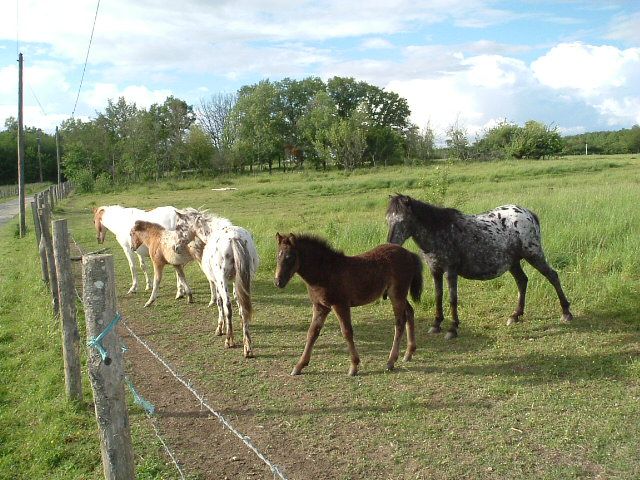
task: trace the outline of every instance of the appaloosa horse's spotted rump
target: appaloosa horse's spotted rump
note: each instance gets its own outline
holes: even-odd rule
[[[421,249],[423,257],[430,268],[434,280],[436,301],[436,319],[429,333],[438,333],[443,320],[442,299],[443,291],[442,282],[445,275],[449,288],[451,309],[453,321],[446,338],[456,337],[459,323],[457,308],[457,275],[470,279],[486,280],[498,277],[508,270],[515,278],[519,292],[518,305],[507,324],[516,323],[524,312],[527,278],[519,262],[524,259],[545,276],[556,290],[563,313],[563,319],[568,322],[573,318],[556,272],[547,263],[542,249],[539,219],[535,214],[525,208],[514,205],[500,206],[488,212],[476,215],[468,215],[454,209],[437,207],[400,194],[392,197],[387,212],[387,220],[389,228],[388,242],[402,244],[411,236]]]

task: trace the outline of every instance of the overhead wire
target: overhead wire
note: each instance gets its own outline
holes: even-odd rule
[[[93,38],[100,4],[100,0],[98,0],[94,18],[89,42],[86,55],[80,82],[73,110],[71,116],[73,118],[76,110],[85,74]]]

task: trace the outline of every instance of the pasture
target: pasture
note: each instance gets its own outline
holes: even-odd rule
[[[632,156],[617,156],[402,167],[354,172],[307,172],[167,182],[136,187],[128,191],[101,195],[74,195],[55,209],[54,216],[67,218],[74,238],[85,252],[97,249],[90,208],[115,203],[143,208],[165,205],[204,207],[252,231],[262,261],[253,290],[254,315],[251,329],[255,359],[243,359],[241,348],[223,349],[224,337],[213,336],[218,312],[208,307],[209,287],[195,262],[186,267],[187,279],[194,291],[195,304],[174,300],[175,282],[167,269],[156,304],[144,309],[147,292],[126,296],[131,281],[124,254],[111,233],[104,242],[115,256],[119,307],[133,329],[200,386],[208,401],[228,418],[292,478],[366,479],[371,478],[483,479],[640,478],[640,211],[635,207],[640,193],[640,160]],[[288,375],[302,352],[312,312],[305,287],[297,275],[283,291],[273,286],[277,233],[313,233],[326,237],[333,246],[353,256],[386,241],[385,213],[389,195],[398,192],[476,214],[510,202],[532,209],[540,218],[543,246],[550,264],[557,270],[575,318],[573,324],[562,323],[556,293],[543,276],[523,262],[529,281],[527,304],[521,324],[505,325],[517,302],[517,286],[509,274],[487,282],[459,279],[459,338],[448,341],[441,335],[427,335],[434,316],[433,286],[427,267],[421,304],[415,306],[417,350],[411,362],[398,361],[394,372],[386,372],[386,361],[393,337],[393,313],[388,300],[352,309],[355,343],[361,358],[359,375],[348,378],[349,356],[334,314],[329,315],[310,362],[300,377]],[[208,477],[207,461],[215,462],[215,444],[182,441],[176,450],[188,473]],[[150,366],[133,354],[132,374],[138,384],[159,385]],[[152,403],[162,405],[169,393],[158,387],[145,394]],[[446,307],[443,331],[449,327],[450,313]],[[234,305],[234,326],[239,334],[239,317]],[[35,245],[29,262],[37,262]],[[222,186],[238,190],[211,191]],[[237,442],[238,455],[245,448]],[[410,240],[405,246],[417,250]]]

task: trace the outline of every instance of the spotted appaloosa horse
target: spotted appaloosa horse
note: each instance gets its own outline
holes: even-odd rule
[[[525,208],[514,205],[505,205],[481,214],[469,215],[452,208],[442,208],[419,201],[408,196],[398,194],[391,197],[386,216],[389,228],[388,242],[402,244],[410,237],[418,244],[433,276],[435,288],[436,312],[435,322],[429,333],[439,333],[443,315],[442,305],[443,289],[443,275],[446,276],[449,289],[452,324],[445,338],[456,338],[459,321],[457,307],[457,280],[459,275],[467,279],[484,280],[496,278],[508,270],[515,279],[519,293],[517,308],[509,318],[507,324],[517,323],[524,312],[526,290],[528,279],[519,262],[524,259],[546,277],[556,290],[562,310],[564,321],[571,321],[573,317],[569,309],[570,304],[563,291],[556,271],[547,263],[541,244],[540,224],[536,215]]]
[[[190,208],[177,212],[178,219],[176,228],[180,241],[175,247],[182,248],[197,238],[205,244],[200,265],[215,292],[219,315],[216,335],[222,335],[226,332],[225,346],[229,348],[236,346],[233,334],[231,300],[228,289],[227,282],[233,283],[233,294],[238,305],[243,329],[243,355],[247,358],[253,357],[249,327],[253,310],[251,298],[251,284],[259,265],[259,256],[252,236],[246,229],[232,224],[228,219],[219,217]]]
[[[387,365],[388,370],[392,370],[399,355],[399,344],[406,327],[407,334],[407,347],[404,360],[409,361],[416,349],[414,329],[414,311],[407,298],[409,292],[415,301],[419,300],[422,289],[422,264],[418,256],[397,245],[385,244],[357,256],[347,256],[333,249],[322,239],[309,235],[276,235],[278,246],[277,261],[274,282],[278,288],[284,288],[296,272],[307,285],[309,297],[313,305],[313,314],[303,352],[291,375],[298,375],[309,363],[313,346],[332,308],[338,319],[351,356],[350,376],[356,375],[360,359],[353,340],[353,330],[351,320],[351,307],[368,304],[383,296],[391,301],[395,318],[395,334]]]

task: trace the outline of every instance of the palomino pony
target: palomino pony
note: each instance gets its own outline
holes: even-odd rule
[[[104,242],[107,230],[111,231],[116,237],[124,252],[128,262],[132,279],[132,284],[128,293],[137,292],[138,283],[134,257],[134,252],[138,257],[140,267],[145,277],[146,283],[145,290],[149,290],[149,279],[143,257],[148,257],[148,249],[143,245],[137,250],[131,247],[131,230],[137,220],[143,220],[156,223],[169,230],[175,230],[177,220],[175,207],[169,206],[159,207],[149,211],[133,208],[128,208],[116,205],[102,206],[94,209],[94,224],[97,234],[97,240],[100,245]],[[177,278],[178,295],[180,295],[181,282]]]
[[[407,332],[407,347],[404,360],[409,361],[416,349],[414,326],[414,311],[407,299],[409,291],[414,301],[419,300],[422,289],[422,264],[418,256],[397,245],[385,244],[357,256],[347,256],[333,249],[322,239],[308,235],[276,235],[278,243],[277,263],[274,282],[278,288],[284,288],[296,272],[306,283],[309,296],[313,304],[313,314],[303,352],[291,375],[298,375],[310,361],[312,349],[332,308],[339,320],[342,333],[347,342],[351,358],[350,376],[356,375],[360,361],[353,339],[350,307],[368,304],[383,296],[390,298],[395,316],[395,333],[387,364],[387,369],[392,370],[399,355],[399,346],[405,327]]]
[[[436,311],[435,322],[429,333],[439,333],[443,317],[442,303],[444,274],[448,282],[452,320],[452,325],[447,334],[447,339],[456,337],[459,323],[457,308],[457,279],[459,275],[467,279],[484,280],[496,278],[508,270],[514,276],[519,292],[518,305],[506,324],[517,323],[524,312],[526,290],[528,279],[519,262],[524,259],[546,277],[555,289],[562,309],[564,321],[571,321],[573,317],[569,309],[570,305],[563,291],[556,271],[547,263],[541,244],[540,224],[537,216],[525,208],[513,205],[501,206],[482,214],[468,215],[454,209],[437,207],[399,194],[391,197],[386,216],[389,229],[387,241],[401,245],[411,236],[421,249],[424,258],[430,268],[435,287]]]
[[[191,304],[192,300],[192,292],[186,281],[183,268],[188,263],[194,260],[201,261],[204,244],[198,239],[190,243],[183,249],[176,249],[175,246],[178,242],[178,233],[174,230],[168,230],[158,224],[141,220],[137,220],[130,232],[132,248],[136,251],[143,243],[147,248],[154,267],[154,278],[151,296],[144,306],[147,307],[155,301],[158,295],[158,289],[162,276],[164,266],[168,264],[174,266],[178,278],[182,286],[181,290]],[[212,289],[212,300],[213,302],[215,293]],[[176,295],[176,299],[181,297],[180,292]]]
[[[177,212],[178,221],[176,229],[181,239],[176,248],[181,248],[196,238],[205,243],[202,255],[201,268],[216,292],[219,317],[215,335],[222,335],[226,331],[225,347],[230,348],[235,346],[232,323],[232,308],[227,283],[233,282],[233,294],[239,308],[243,330],[243,353],[245,358],[253,357],[249,327],[253,309],[251,299],[251,283],[259,264],[259,257],[252,236],[246,229],[233,225],[228,219],[217,217],[194,209],[190,208]]]

